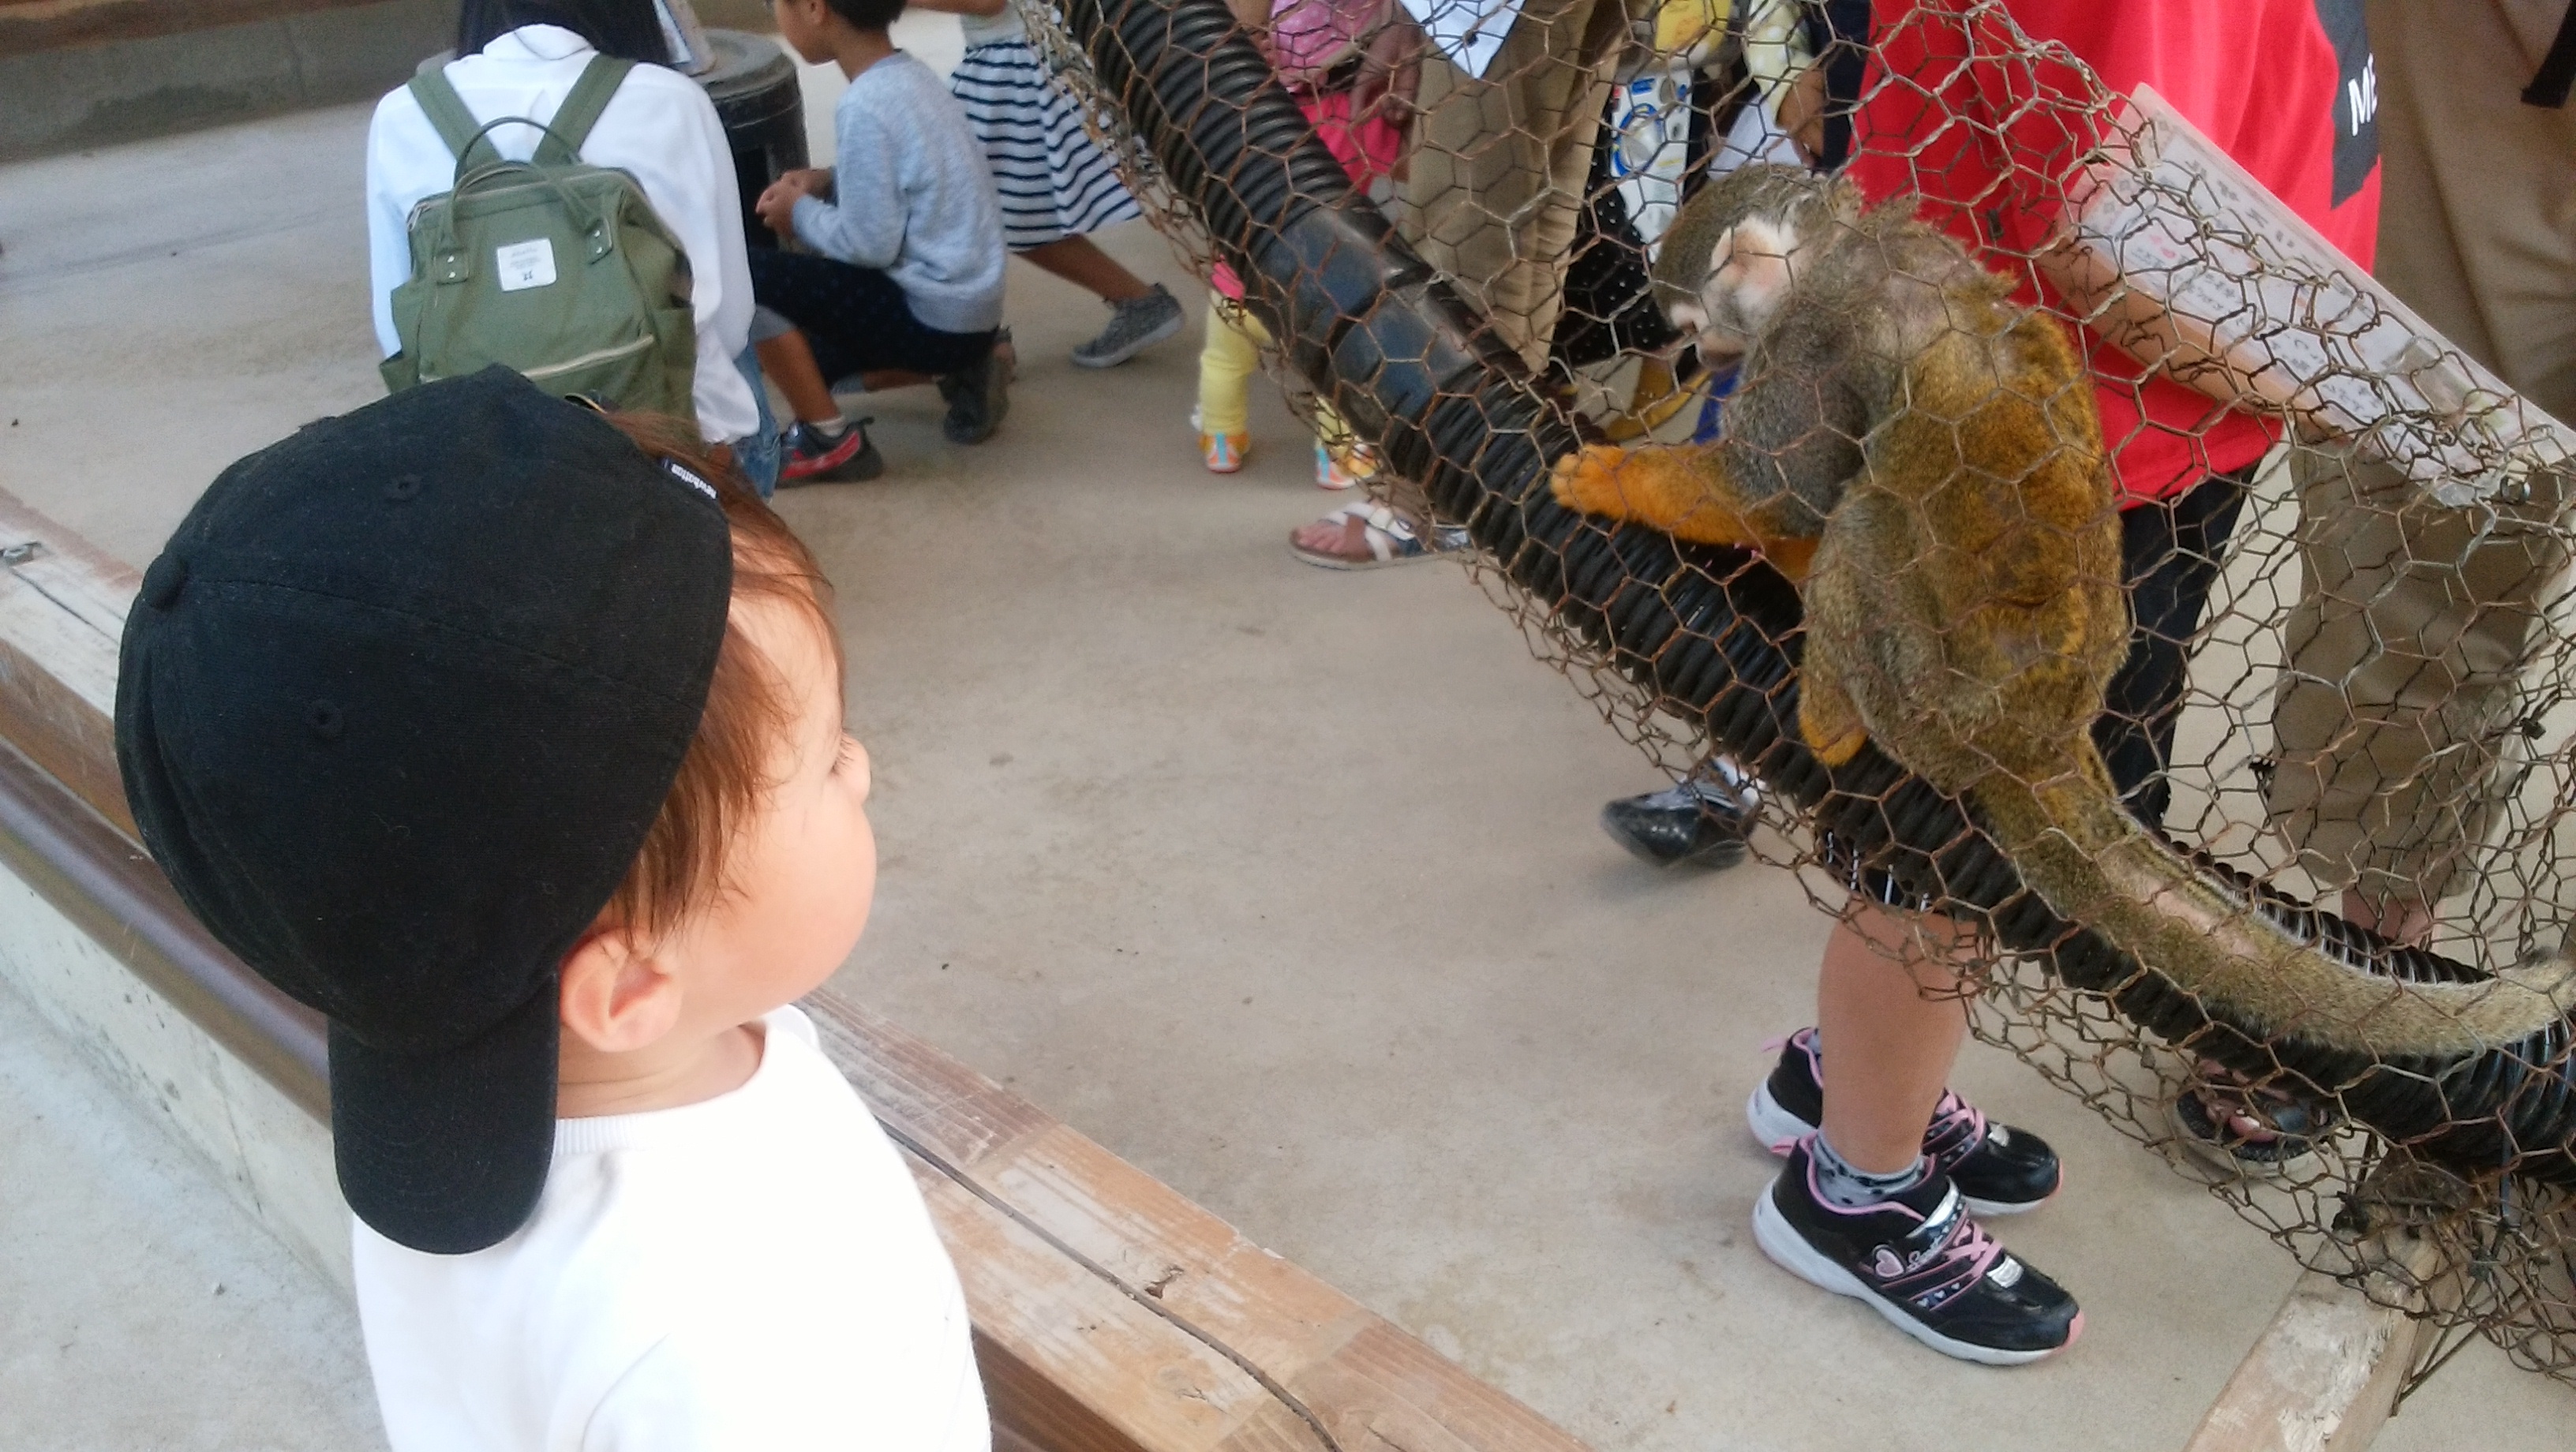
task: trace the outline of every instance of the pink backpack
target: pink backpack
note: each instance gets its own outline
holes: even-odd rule
[[[1275,0],[1268,44],[1275,70],[1322,139],[1359,188],[1391,172],[1403,154],[1405,133],[1378,114],[1354,125],[1350,91],[1322,92],[1316,88],[1333,70],[1358,53],[1384,18],[1387,0]],[[1241,281],[1226,263],[1216,263],[1212,282],[1221,295],[1238,301],[1244,296]]]
[[[1273,0],[1269,45],[1274,67],[1284,84],[1295,90],[1311,92],[1336,68],[1358,53],[1385,18],[1386,0]]]

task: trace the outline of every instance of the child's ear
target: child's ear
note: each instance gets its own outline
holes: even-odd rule
[[[623,1053],[648,1047],[673,1029],[681,1012],[683,994],[679,979],[631,933],[621,928],[602,928],[585,937],[563,961],[560,970],[560,1019],[564,1030],[599,1052]]]

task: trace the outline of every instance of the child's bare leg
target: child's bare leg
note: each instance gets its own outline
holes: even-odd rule
[[[1112,304],[1145,298],[1151,287],[1085,237],[1071,236],[1017,254],[1053,275],[1080,286]]]
[[[1822,1080],[1821,1132],[1787,1149],[1792,1164],[1756,1204],[1754,1231],[1766,1256],[1813,1285],[1871,1303],[1904,1331],[1947,1355],[1997,1365],[2028,1363],[2065,1348],[2082,1330],[2078,1303],[2055,1281],[2002,1249],[1976,1217],[2034,1207],[2057,1188],[2060,1167],[2043,1140],[1990,1124],[1962,1105],[1944,1112],[1938,1136],[1929,1135],[1935,1110],[1956,1104],[1943,1090],[1966,1032],[1965,1005],[1952,993],[1978,942],[1941,916],[1907,917],[1856,894],[1825,949],[1820,975],[1818,1036],[1803,1049],[1793,1043],[1747,1112],[1766,1140],[1779,1116],[1771,1090],[1803,1055]]]
[[[1971,940],[1937,915],[1916,919],[1873,903],[1857,902],[1826,943],[1818,989],[1825,1139],[1847,1164],[1869,1174],[1898,1174],[1919,1159],[1928,1125],[1962,1046],[1966,1025],[1964,1003],[1950,995],[1959,982],[1952,964]]]
[[[807,340],[800,330],[793,330],[755,344],[764,376],[777,385],[799,422],[836,425],[843,416],[820,370]]]

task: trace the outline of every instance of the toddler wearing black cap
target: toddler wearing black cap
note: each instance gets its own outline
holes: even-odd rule
[[[124,642],[117,713],[119,759],[138,826],[190,909],[254,969],[329,1017],[333,1129],[370,1363],[394,1449],[877,1448],[985,1452],[991,1441],[960,1289],[908,1170],[791,1004],[838,968],[864,927],[875,873],[865,752],[842,731],[839,647],[819,569],[785,525],[662,421],[603,418],[499,370],[415,389],[310,428],[226,470],[149,569]]]

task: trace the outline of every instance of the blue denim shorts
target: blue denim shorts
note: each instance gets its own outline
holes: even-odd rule
[[[780,447],[777,428],[754,348],[747,347],[737,356],[736,365],[750,387],[758,412],[758,426],[753,434],[729,442],[738,469],[763,499],[770,498],[774,491],[780,466]]]

